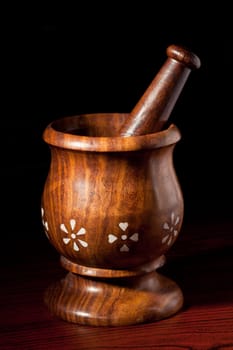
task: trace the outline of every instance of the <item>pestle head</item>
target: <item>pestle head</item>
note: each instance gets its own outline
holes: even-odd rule
[[[183,46],[174,45],[170,45],[166,50],[167,56],[178,61],[186,66],[191,69],[196,69],[200,68],[201,64],[201,62],[198,56]]]

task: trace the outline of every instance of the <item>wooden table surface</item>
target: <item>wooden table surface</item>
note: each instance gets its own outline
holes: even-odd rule
[[[48,285],[64,276],[66,272],[60,265],[58,254],[50,244],[41,230],[41,239],[31,238],[16,244],[10,235],[1,247],[3,260],[1,264],[1,276],[0,321],[1,325],[0,342],[0,350],[17,349],[29,350],[46,349],[50,350],[57,349],[67,350],[74,349],[170,349],[174,350],[183,349],[233,349],[233,220],[212,220],[195,223],[184,223],[179,238],[167,255],[167,262],[160,272],[176,281],[183,291],[185,300],[184,307],[180,312],[168,319],[148,324],[122,327],[94,327],[72,324],[56,318],[49,313],[43,301],[43,293]]]

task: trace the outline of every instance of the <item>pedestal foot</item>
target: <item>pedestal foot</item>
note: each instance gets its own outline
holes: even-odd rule
[[[124,278],[113,278],[97,279],[79,275],[69,272],[64,279],[52,285],[46,290],[44,299],[47,306],[51,313],[67,321],[84,325],[103,326],[120,326],[151,322],[166,318],[171,316],[181,309],[183,302],[183,295],[176,283],[168,278],[161,275],[155,271],[143,275]]]

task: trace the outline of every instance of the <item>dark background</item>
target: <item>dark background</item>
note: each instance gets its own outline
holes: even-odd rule
[[[11,245],[11,249],[19,250],[21,242],[43,241],[47,242],[41,226],[40,215],[40,200],[49,165],[50,156],[48,146],[42,141],[42,133],[48,123],[55,119],[65,116],[84,113],[109,112],[130,112],[158,71],[166,59],[166,47],[171,44],[181,44],[187,46],[200,57],[202,64],[199,70],[192,72],[174,108],[169,120],[177,125],[181,131],[183,137],[175,149],[174,163],[183,191],[185,203],[185,221],[191,223],[197,220],[207,220],[216,221],[232,219],[232,133],[231,128],[232,116],[232,80],[231,73],[233,60],[232,51],[232,27],[228,9],[223,4],[205,9],[196,3],[183,6],[167,4],[157,6],[158,2],[91,2],[77,2],[73,8],[58,4],[51,6],[14,5],[5,13],[2,45],[2,102],[1,135],[2,237]]]

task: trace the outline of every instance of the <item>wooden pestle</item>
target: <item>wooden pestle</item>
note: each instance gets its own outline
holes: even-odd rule
[[[198,69],[201,64],[200,59],[195,54],[184,47],[175,45],[170,45],[166,51],[168,57],[163,65],[147,89],[141,98],[135,106],[124,124],[119,131],[120,136],[129,136],[140,135],[148,133],[160,131],[168,119],[177,100],[190,73],[192,69]]]

